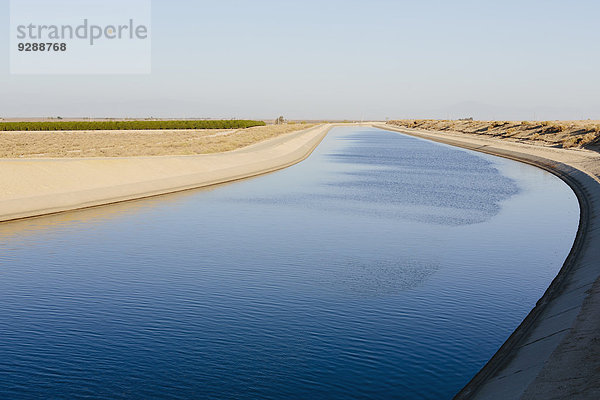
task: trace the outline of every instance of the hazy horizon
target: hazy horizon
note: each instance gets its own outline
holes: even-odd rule
[[[288,119],[373,120],[412,118],[460,118],[521,120],[600,119],[600,80],[595,66],[599,65],[597,16],[600,12],[600,3],[593,1],[507,1],[494,4],[463,0],[454,2],[430,1],[305,1],[301,2],[261,1],[190,2],[176,0],[168,2],[153,1],[152,34],[152,73],[147,75],[10,75],[8,61],[9,39],[8,28],[0,37],[0,50],[6,57],[0,68],[0,117],[73,117],[242,118],[273,119],[282,114]],[[9,27],[9,0],[0,0],[0,22]]]

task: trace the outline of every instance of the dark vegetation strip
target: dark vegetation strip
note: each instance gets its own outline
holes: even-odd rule
[[[173,121],[75,121],[53,122],[8,122],[0,123],[0,131],[73,131],[96,130],[174,130],[197,129],[239,129],[266,125],[264,121],[244,120],[177,120]]]

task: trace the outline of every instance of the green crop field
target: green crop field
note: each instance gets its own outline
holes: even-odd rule
[[[0,123],[0,131],[75,131],[98,130],[179,130],[202,129],[239,129],[266,125],[264,121],[242,120],[178,120],[174,121],[90,121],[46,122],[8,122]]]

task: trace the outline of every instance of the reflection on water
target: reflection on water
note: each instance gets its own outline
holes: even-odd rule
[[[344,141],[351,144],[352,152],[333,152],[327,155],[327,159],[338,166],[331,169],[336,172],[329,180],[322,180],[317,188],[312,188],[300,194],[296,191],[275,196],[268,192],[268,197],[258,197],[252,200],[268,204],[292,203],[339,211],[343,209],[350,214],[369,214],[374,216],[431,223],[455,225],[472,224],[486,221],[499,212],[501,202],[518,193],[518,188],[512,180],[497,173],[494,163],[474,153],[458,151],[449,147],[426,145],[415,139],[399,139],[398,135],[374,135],[367,130]]]
[[[73,224],[100,224],[109,220],[135,214],[158,205],[164,206],[182,201],[191,196],[195,196],[199,193],[212,191],[231,184],[229,183],[228,183],[197,189],[193,191],[184,191],[147,198],[139,200],[131,200],[117,203],[106,206],[96,206],[68,212],[64,212],[38,217],[34,217],[2,223],[0,221],[0,239],[10,239],[14,240],[18,237],[23,238],[45,231],[59,231],[63,229],[71,229]]]
[[[574,194],[558,179],[532,167],[371,128],[336,128],[308,160],[289,169],[259,178],[202,191],[2,225],[0,247],[0,398],[166,398],[173,399],[204,398],[380,398],[449,399],[490,357],[533,306],[557,272],[572,243],[577,226],[578,208]]]

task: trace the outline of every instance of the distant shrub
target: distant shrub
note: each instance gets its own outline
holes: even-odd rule
[[[600,126],[596,125],[593,125],[589,124],[584,126],[584,130],[587,132],[591,132],[600,133]]]
[[[582,137],[579,143],[580,146],[585,146],[585,145],[593,143],[597,141],[598,137],[599,137],[597,132],[592,132],[588,133]]]
[[[569,137],[562,142],[562,147],[565,148],[570,148],[575,147],[578,145],[579,139],[575,137]]]
[[[557,124],[546,122],[542,122],[543,129],[543,133],[558,133],[562,132],[566,130],[565,126]]]

